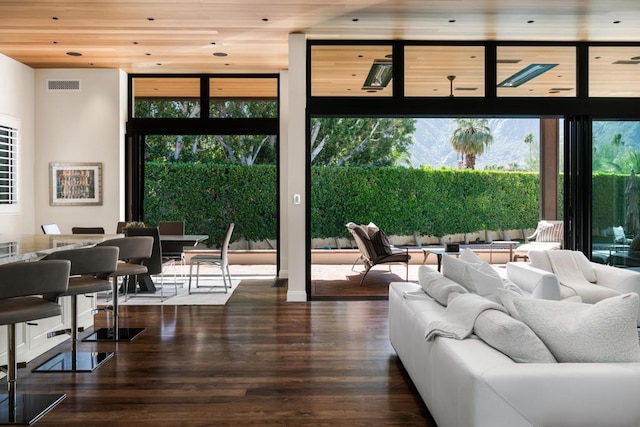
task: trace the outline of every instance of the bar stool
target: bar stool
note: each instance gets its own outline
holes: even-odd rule
[[[8,393],[0,395],[0,424],[33,424],[65,398],[67,394],[25,394],[17,392],[16,331],[16,324],[61,315],[62,311],[60,304],[49,299],[67,290],[71,262],[59,260],[26,263],[13,263],[0,265],[0,325],[8,325],[7,377]]]
[[[96,341],[131,341],[141,333],[146,328],[120,328],[118,316],[118,277],[136,276],[140,274],[147,274],[148,268],[140,263],[151,256],[154,241],[152,236],[137,236],[135,237],[128,237],[111,239],[98,243],[96,247],[111,246],[115,246],[119,248],[119,252],[118,259],[124,262],[118,262],[115,271],[108,276],[112,279],[113,307],[113,328],[101,328],[82,340],[91,342]]]
[[[119,248],[105,246],[61,251],[52,253],[44,258],[44,260],[60,259],[71,261],[71,269],[68,287],[67,291],[58,296],[71,296],[71,328],[67,330],[56,331],[48,334],[48,338],[67,333],[71,335],[72,348],[70,352],[63,352],[59,353],[34,369],[33,372],[91,372],[108,360],[113,356],[113,352],[78,352],[78,334],[81,330],[78,326],[78,295],[93,294],[99,292],[111,290],[111,284],[108,278],[116,269],[118,258]]]

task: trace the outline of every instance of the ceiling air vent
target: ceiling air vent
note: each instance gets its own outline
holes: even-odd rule
[[[522,61],[522,59],[498,59],[495,61],[499,64],[516,64]]]
[[[57,92],[62,91],[72,91],[76,92],[80,91],[80,80],[47,80],[47,91],[55,91]]]

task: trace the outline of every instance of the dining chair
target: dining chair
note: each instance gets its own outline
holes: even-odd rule
[[[162,253],[164,257],[173,259],[177,262],[180,262],[180,270],[182,278],[184,279],[185,256],[183,244],[174,242],[163,242],[161,239]],[[185,234],[185,221],[160,221],[158,225],[160,235],[179,235],[181,236]]]
[[[53,235],[57,234],[61,234],[61,232],[57,224],[53,223],[49,223],[51,224],[43,224],[42,223],[41,228],[44,234]]]
[[[217,287],[215,286],[199,286],[199,273],[201,264],[210,264],[219,266],[221,270],[225,293],[232,287],[231,278],[229,271],[228,254],[228,248],[235,224],[231,222],[227,229],[219,254],[215,254],[201,253],[193,256],[190,260],[188,294],[191,294],[191,289],[192,269],[194,264],[196,264],[196,288],[203,287]]]
[[[71,262],[64,260],[53,260],[48,261],[0,264],[0,325],[7,325],[7,364],[6,368],[7,394],[0,394],[0,424],[17,424],[30,425],[52,409],[65,398],[66,394],[30,394],[18,393],[17,386],[16,333],[16,324],[26,322],[30,323],[36,320],[62,315],[62,308],[55,300],[57,296],[67,291]]]
[[[127,223],[126,221],[121,221],[117,222],[116,230],[116,234],[124,234],[124,230]]]
[[[105,234],[105,231],[103,227],[72,227],[72,234]]]
[[[160,233],[158,227],[136,227],[125,230],[126,237],[139,236],[149,236],[153,238],[152,252],[150,257],[141,262],[148,268],[147,274],[154,276],[160,276],[160,293],[159,297],[163,302],[165,298],[164,289],[164,285],[168,285],[171,283],[164,283],[164,268],[171,266],[175,267],[175,261],[164,256],[160,240]],[[174,293],[168,297],[177,295],[177,276],[174,269]],[[128,289],[125,288],[125,301],[132,296],[128,293]],[[138,296],[137,286],[133,290],[133,297]],[[155,297],[153,295],[145,294],[145,296]]]
[[[134,284],[137,276],[148,272],[147,267],[141,263],[151,256],[153,247],[153,238],[146,236],[140,236],[136,237],[126,237],[111,239],[98,243],[96,247],[111,246],[119,247],[118,260],[115,271],[109,275],[112,281],[113,325],[111,328],[103,328],[99,329],[89,336],[82,341],[131,341],[142,332],[145,328],[119,328],[118,299],[118,278],[131,278]],[[123,283],[125,290],[129,284]]]
[[[56,297],[71,296],[71,325],[70,329],[51,332],[46,336],[50,338],[67,333],[71,336],[71,351],[58,353],[34,369],[33,372],[92,372],[113,356],[113,352],[78,352],[78,332],[83,331],[78,326],[78,296],[111,290],[109,276],[116,270],[118,260],[119,248],[114,246],[97,247],[74,249],[58,251],[46,256],[43,260],[68,260],[71,264],[70,276],[67,290]],[[49,298],[55,298],[54,294]]]

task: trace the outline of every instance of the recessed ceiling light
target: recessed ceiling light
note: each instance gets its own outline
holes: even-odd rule
[[[263,23],[264,22],[268,22],[270,20],[267,18],[262,18]]]
[[[82,56],[82,53],[76,52],[68,52],[66,53],[68,56],[72,56],[77,57]]]
[[[150,53],[145,53],[146,56],[150,56],[152,54]]]
[[[612,22],[615,24],[618,24],[622,22],[619,20],[617,20]]]
[[[153,21],[156,19],[152,17],[148,17],[147,20],[149,21]]]
[[[360,20],[358,18],[354,18],[353,17],[352,22],[357,22]]]
[[[367,90],[367,93],[375,93],[378,91],[376,90]]]
[[[355,74],[350,75],[353,77],[354,77],[358,76]]]
[[[516,64],[522,61],[522,59],[498,59],[495,61],[499,64]]]
[[[53,42],[52,40],[52,44],[58,44],[58,42],[54,40]]]
[[[455,19],[451,19],[447,22],[451,23],[455,23],[457,21]]]
[[[160,66],[163,64],[161,63],[156,63],[156,65]]]
[[[133,45],[137,45],[139,43],[137,41],[133,41],[132,43]]]
[[[93,66],[94,64],[95,63],[90,63],[87,65]]]
[[[470,56],[470,59],[475,59],[476,57],[477,56],[474,55]]]
[[[56,16],[53,16],[52,19],[53,20],[57,20],[60,19]]]
[[[389,54],[385,55],[385,58],[392,59],[393,55],[392,54]]]
[[[553,94],[560,93],[560,91],[551,90],[547,93]]]
[[[529,20],[526,22],[530,24],[536,22],[533,20]]]
[[[228,54],[223,52],[215,52],[214,51],[213,56],[221,57],[225,57],[229,55]]]
[[[633,61],[640,60],[640,56],[633,56],[635,57],[631,57],[630,60],[635,60]]]
[[[215,42],[210,42],[211,45],[215,45],[217,43]]]
[[[601,59],[601,56],[597,56],[595,57],[593,58],[595,59]]]
[[[363,58],[363,55],[358,55],[358,58]]]

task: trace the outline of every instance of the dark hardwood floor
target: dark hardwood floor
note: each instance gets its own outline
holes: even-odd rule
[[[299,426],[377,426],[386,425],[435,427],[434,422],[408,379],[389,342],[387,322],[388,301],[320,301],[309,303],[285,303],[286,287],[278,287],[268,280],[244,280],[225,306],[121,306],[121,326],[145,326],[147,330],[131,343],[81,343],[80,350],[115,350],[115,356],[93,373],[30,373],[31,369],[47,358],[41,356],[19,372],[19,387],[22,392],[67,393],[66,399],[38,422],[38,426],[215,426],[264,425]],[[105,314],[97,314],[96,325],[101,327],[111,320]]]

